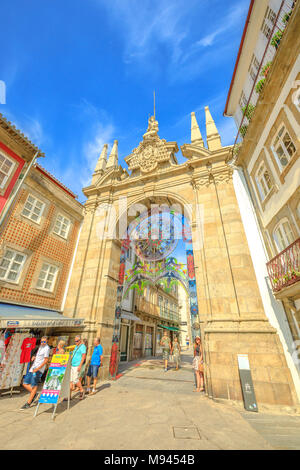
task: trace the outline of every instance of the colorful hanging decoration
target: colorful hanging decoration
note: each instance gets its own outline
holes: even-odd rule
[[[117,357],[121,323],[122,301],[130,289],[135,289],[138,295],[143,295],[145,288],[150,285],[161,285],[166,292],[170,292],[175,283],[181,283],[188,294],[190,302],[190,310],[193,340],[196,335],[200,335],[200,328],[198,316],[198,307],[193,249],[192,242],[192,234],[190,226],[182,214],[178,214],[174,211],[154,209],[139,216],[130,224],[122,241],[117,296],[110,363],[109,368],[110,376],[114,378],[117,373],[118,363]],[[184,239],[187,261],[186,265],[177,261],[175,257],[170,256],[177,246],[179,238]],[[126,271],[126,254],[129,248],[134,248],[138,260]]]

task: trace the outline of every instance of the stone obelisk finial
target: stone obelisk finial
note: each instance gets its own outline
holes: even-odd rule
[[[196,144],[200,146],[204,147],[204,143],[197,121],[195,113],[196,112],[192,112],[191,115],[191,142],[192,144]]]
[[[207,141],[208,149],[212,151],[222,148],[222,146],[220,136],[217,129],[214,121],[212,117],[208,106],[206,106],[205,109],[206,123],[206,127]]]
[[[107,169],[119,166],[118,165],[118,140],[115,140],[110,154],[108,160],[106,167],[106,169]]]

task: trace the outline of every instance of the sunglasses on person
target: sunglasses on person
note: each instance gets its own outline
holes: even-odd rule
[[[44,340],[40,342],[42,343],[40,344],[45,343],[47,342]]]
[[[80,340],[75,340],[75,344],[76,343],[80,342]]]

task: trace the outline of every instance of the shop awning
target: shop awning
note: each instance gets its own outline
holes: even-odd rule
[[[57,327],[79,327],[83,325],[84,320],[76,318],[69,318],[56,311],[11,304],[0,303],[0,328],[34,328]]]
[[[170,327],[163,325],[158,325],[159,327],[173,331],[180,331],[180,329],[176,327]]]
[[[130,312],[122,312],[121,314],[121,318],[122,318],[134,321],[140,321],[140,319],[132,313]]]

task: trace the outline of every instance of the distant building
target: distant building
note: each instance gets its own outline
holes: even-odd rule
[[[159,285],[148,285],[141,294],[134,289],[130,289],[126,292],[122,302],[120,342],[120,361],[126,361],[136,359],[143,357],[156,356],[161,355],[161,350],[160,341],[163,335],[164,328],[166,328],[172,338],[173,334],[179,333],[179,321],[180,319],[178,301],[178,286],[174,285],[168,293]],[[135,252],[130,247],[126,254],[126,262],[125,266],[126,272],[133,267],[136,260]]]

